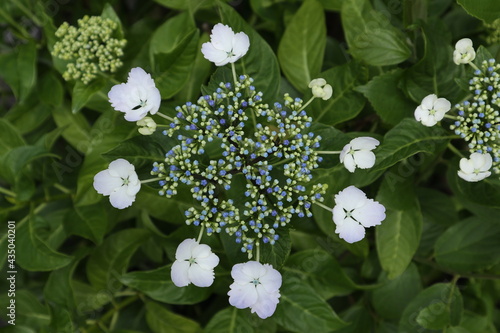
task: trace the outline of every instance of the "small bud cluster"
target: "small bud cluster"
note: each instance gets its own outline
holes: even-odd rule
[[[469,81],[470,89],[474,93],[473,102],[467,101],[455,106],[458,112],[457,120],[449,127],[458,135],[468,142],[470,152],[487,153],[491,154],[493,158],[493,173],[500,173],[500,114],[499,110],[500,102],[500,64],[496,64],[495,59],[491,59],[482,63],[481,70],[476,70],[473,78]]]
[[[164,178],[159,183],[162,188],[158,194],[168,197],[176,196],[179,186],[187,185],[199,206],[190,208],[185,212],[187,225],[204,226],[208,235],[224,231],[235,236],[243,252],[247,252],[250,259],[254,248],[263,243],[274,244],[279,237],[278,229],[286,226],[295,215],[300,218],[312,216],[311,205],[317,201],[322,201],[327,185],[319,184],[308,186],[312,178],[311,171],[317,167],[322,158],[316,153],[321,137],[307,131],[313,121],[302,108],[304,101],[285,95],[283,104],[276,103],[271,107],[262,101],[263,94],[256,91],[251,78],[242,75],[236,83],[221,83],[213,94],[200,97],[196,104],[188,103],[176,109],[176,117],[164,134],[178,139],[180,143],[167,152],[164,162],[153,164],[152,175]],[[244,187],[243,194],[232,188],[236,181],[235,188]]]
[[[59,27],[55,34],[60,40],[55,43],[52,53],[53,56],[69,62],[63,75],[65,80],[80,80],[85,84],[87,84],[96,77],[99,72],[115,72],[118,68],[122,66],[122,61],[118,58],[123,55],[123,49],[127,40],[114,38],[113,35],[118,27],[117,23],[110,19],[105,19],[99,16],[85,16],[78,20],[78,28],[70,26],[66,21]]]
[[[489,24],[485,24],[486,31],[488,35],[486,36],[486,40],[487,44],[491,45],[500,43],[500,19],[496,19],[493,23]]]

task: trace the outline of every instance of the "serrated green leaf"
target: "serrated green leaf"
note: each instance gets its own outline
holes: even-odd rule
[[[280,300],[273,318],[280,325],[292,332],[304,332],[313,331],[318,333],[325,332],[329,332],[346,326],[346,323],[340,319],[330,306],[309,286],[299,279],[285,275],[283,278],[283,284],[280,290],[281,295]]]
[[[153,302],[146,302],[146,320],[152,332],[157,333],[197,333],[202,331],[198,323],[192,320],[174,313],[168,310],[157,303]]]
[[[398,87],[398,85],[403,73],[403,69],[397,69],[392,71],[384,73],[375,77],[369,82],[366,85],[357,87],[356,90],[364,94],[366,98],[370,101],[378,116],[385,122],[392,125],[396,125],[402,120],[407,117],[412,117],[417,105],[408,99]]]
[[[116,284],[119,278],[127,268],[130,258],[141,244],[151,235],[147,230],[139,229],[126,229],[115,233],[108,237],[102,244],[95,248],[93,252],[90,256],[86,266],[88,279],[95,288],[105,288],[111,282]]]
[[[410,56],[411,52],[404,35],[401,31],[392,26],[388,18],[383,14],[374,10],[371,6],[370,2],[365,0],[353,0],[349,1],[343,1],[341,12],[342,24],[347,42],[349,46],[349,50],[353,57],[370,65],[375,66],[384,66],[397,64],[402,62]]]
[[[193,304],[198,303],[208,298],[211,292],[210,288],[200,288],[193,285],[180,288],[174,285],[170,278],[171,264],[157,269],[149,271],[137,271],[128,273],[120,277],[120,281],[125,285],[141,292],[157,301],[168,304]]]
[[[315,0],[306,0],[290,21],[286,29],[280,42],[277,54],[283,72],[292,85],[300,91],[304,92],[308,89],[308,85],[311,80],[317,77],[321,69],[326,42],[326,27],[323,9],[320,3]]]

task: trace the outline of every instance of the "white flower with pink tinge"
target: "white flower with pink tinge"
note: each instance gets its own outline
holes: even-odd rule
[[[239,32],[235,34],[233,30],[229,26],[219,23],[214,26],[211,32],[210,38],[211,38],[210,42],[203,43],[201,50],[205,58],[213,63],[217,66],[223,66],[229,63],[233,63],[245,55],[249,49],[250,43],[248,36],[243,32]]]
[[[333,220],[336,225],[335,233],[339,234],[339,237],[343,239],[349,243],[353,243],[359,241],[365,237],[365,228],[380,225],[386,216],[384,206],[376,201],[367,198],[365,193],[354,186],[350,186],[335,195],[335,205],[333,209]]]
[[[228,293],[229,299],[229,303],[239,309],[250,308],[252,313],[256,313],[260,318],[264,319],[269,317],[275,312],[280,296],[279,289],[282,283],[282,275],[269,264],[262,264],[256,261],[249,261],[249,262],[237,264],[233,266],[231,273],[234,283],[230,285],[230,290]]]
[[[94,176],[93,186],[98,193],[109,197],[111,205],[116,208],[121,209],[131,206],[135,199],[137,193],[141,187],[141,183],[135,171],[135,167],[130,163],[123,159],[118,159],[110,162],[108,169],[101,171]]]
[[[129,73],[127,83],[123,83],[113,86],[109,92],[108,97],[112,107],[116,110],[125,113],[125,120],[133,122],[139,121],[149,113],[152,115],[158,111],[161,103],[161,96],[159,90],[156,88],[155,83],[150,74],[146,73],[141,67],[135,67]]]
[[[171,278],[174,284],[178,287],[183,287],[188,285],[191,283],[199,287],[209,287],[214,282],[214,269],[219,263],[219,257],[212,252],[210,246],[204,244],[200,244],[194,239],[187,239],[180,243],[176,251],[175,257],[176,259],[171,268]]]

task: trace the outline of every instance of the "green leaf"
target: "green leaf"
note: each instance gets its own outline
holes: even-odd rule
[[[322,6],[317,0],[306,0],[290,21],[284,33],[279,45],[277,54],[283,72],[292,85],[300,91],[304,92],[308,89],[308,85],[311,80],[317,77],[321,69],[326,42],[326,28],[324,15]]]
[[[0,177],[1,177],[12,182],[17,179],[23,169],[29,165],[32,162],[38,159],[46,157],[59,157],[57,155],[50,153],[44,148],[36,146],[21,146],[12,149],[6,153],[0,156]]]
[[[204,330],[205,333],[238,333],[242,332],[249,333],[258,333],[254,328],[253,322],[246,316],[244,312],[234,307],[228,307],[216,313],[211,319],[208,323]]]
[[[216,0],[153,0],[156,2],[166,7],[178,10],[189,10],[192,15],[199,9],[200,9],[212,6]]]
[[[25,224],[17,226],[16,235],[16,247],[23,250],[17,252],[16,261],[23,269],[31,271],[51,271],[68,265],[71,261],[72,257],[59,253],[52,249],[43,241],[39,238],[34,227],[35,219],[39,218],[36,216],[31,216]]]
[[[116,23],[117,24],[117,28],[114,33],[115,35],[116,33],[116,38],[122,39],[124,36],[121,22],[117,14],[110,3],[106,3],[100,16],[104,19],[110,19]]]
[[[458,289],[454,284],[446,283],[439,283],[433,285],[419,293],[410,303],[405,309],[399,323],[399,332],[410,332],[431,333],[435,329],[441,329],[449,325],[458,325],[463,311],[463,304],[461,295]]]
[[[51,272],[44,287],[44,293],[45,299],[67,309],[72,309],[76,307],[75,301],[73,296],[73,292],[71,284],[71,278],[76,267],[78,263],[78,260],[76,260],[71,264]]]
[[[374,327],[373,319],[367,307],[363,305],[358,304],[348,308],[342,315],[343,320],[349,323],[348,326],[334,331],[340,333],[351,333],[368,332],[372,332]]]
[[[378,116],[385,122],[392,125],[396,125],[402,120],[407,117],[412,117],[417,105],[409,100],[398,87],[398,84],[404,72],[402,69],[398,69],[384,73],[375,77],[365,85],[356,88],[356,90],[364,94],[366,98],[370,101]]]
[[[4,119],[0,119],[0,156],[6,153],[13,148],[15,148],[20,146],[24,146],[26,144],[22,136],[19,132],[15,127],[11,125],[11,123]]]
[[[291,250],[291,241],[288,228],[278,232],[279,238],[274,245],[267,244],[263,243],[259,246],[261,247],[260,260],[263,262],[271,264],[275,269],[279,269],[283,265]]]
[[[211,288],[200,288],[191,284],[190,286],[180,288],[174,285],[170,278],[171,264],[157,269],[149,271],[136,271],[128,273],[120,277],[120,281],[125,285],[141,292],[153,299],[157,301],[169,304],[196,304],[208,298],[211,293]]]
[[[333,94],[331,98],[326,101],[316,98],[311,105],[313,112],[312,116],[314,121],[323,123],[332,126],[337,124],[355,118],[361,111],[365,104],[365,98],[353,89],[367,80],[367,71],[365,67],[361,66],[355,60],[341,66],[334,67],[318,75],[320,77],[325,79],[333,88]]]
[[[492,23],[500,17],[500,2],[493,0],[457,0],[458,4],[460,4],[469,14],[478,18],[488,23]]]
[[[250,48],[246,55],[240,59],[235,63],[237,73],[247,74],[254,79],[253,84],[257,90],[263,92],[263,100],[273,102],[279,92],[280,84],[280,71],[278,62],[272,49],[266,41],[238,14],[234,8],[226,4],[220,4],[220,14],[223,23],[228,25],[236,32],[242,31],[248,35],[250,42]]]
[[[51,72],[44,75],[41,80],[39,89],[37,89],[38,96],[41,101],[46,104],[51,106],[56,107],[60,106],[63,102],[64,93],[64,89],[62,84],[58,78]]]
[[[433,154],[440,149],[441,146],[448,141],[450,137],[446,131],[440,127],[427,127],[419,123],[412,119],[403,119],[401,122],[385,134],[382,145],[375,151],[376,157],[376,163],[370,172],[386,169],[400,161],[405,159],[417,153],[422,152],[429,154]]]
[[[283,270],[290,276],[296,277],[300,279],[305,283],[313,288],[323,299],[327,300],[334,296],[339,296],[346,295],[357,289],[356,285],[347,275],[335,258],[323,250],[319,249],[311,249],[296,253],[289,257]]]
[[[50,306],[50,312],[52,319],[50,325],[51,331],[56,332],[65,332],[63,331],[70,332],[75,330],[75,328],[71,316],[71,314],[66,308],[62,307],[54,306]]]
[[[74,114],[63,106],[52,108],[52,116],[57,126],[65,129],[62,135],[66,141],[70,143],[73,147],[69,146],[66,149],[76,154],[76,151],[83,153],[86,152],[92,139],[91,135],[89,134],[91,127],[84,115],[80,113]]]
[[[108,237],[102,244],[95,248],[93,252],[88,259],[86,267],[87,271],[87,276],[91,284],[96,288],[104,288],[111,283],[116,283],[127,267],[130,258],[141,244],[148,238],[150,234],[147,230],[139,229],[126,229],[115,233]]]
[[[404,35],[401,31],[392,26],[389,20],[383,13],[375,11],[371,6],[370,2],[365,0],[353,0],[351,1],[343,1],[342,5],[341,14],[342,24],[347,42],[349,46],[349,50],[353,57],[366,63],[373,66],[384,66],[397,64],[402,62],[410,56],[411,52]]]
[[[92,81],[92,82],[88,84],[84,84],[83,82],[78,80],[75,84],[73,88],[72,95],[72,113],[77,113],[80,109],[84,107],[94,94],[98,93],[105,85],[105,81],[101,79],[97,79]]]
[[[467,272],[474,271],[490,267],[500,262],[500,258],[498,254],[500,251],[500,244],[498,240],[500,236],[500,224],[496,221],[484,219],[476,217],[471,217],[460,222],[449,228],[437,241],[435,245],[435,257],[438,264],[443,267],[458,272]]]
[[[288,276],[286,273],[283,279],[283,284],[280,289],[281,297],[273,318],[280,325],[292,332],[329,332],[346,326],[346,323],[342,321],[328,304],[309,285],[303,283],[300,279]]]
[[[2,70],[1,76],[10,87],[18,100],[22,102],[26,99],[34,86],[37,78],[37,72],[36,67],[37,53],[36,44],[32,41],[27,43],[18,45],[13,52],[0,55],[0,66]]]
[[[166,309],[157,303],[153,302],[146,302],[146,320],[150,329],[155,333],[197,333],[202,331],[198,323],[192,320],[174,313]]]
[[[380,188],[376,199],[386,208],[386,218],[380,225],[376,227],[376,245],[380,263],[382,267],[387,273],[389,279],[394,279],[400,275],[405,271],[409,264],[418,247],[421,235],[422,227],[422,217],[416,196],[413,189],[411,178],[395,184],[390,182],[385,178]]]
[[[72,210],[70,210],[64,219],[65,230],[69,233],[78,235],[86,238],[97,244],[101,243],[108,227],[108,215],[102,202],[100,202],[95,204],[83,206],[77,206]]]
[[[36,296],[27,290],[16,290],[15,293],[16,319],[16,325],[25,325],[32,328],[40,328],[49,324],[51,320],[51,316],[46,307],[42,305],[39,301]]]
[[[419,273],[416,265],[410,264],[406,270],[401,275],[390,281],[384,273],[380,280],[384,285],[373,290],[371,297],[371,302],[377,314],[386,319],[392,320],[396,320],[400,318],[405,308],[410,302],[422,289],[422,285]]]
[[[339,11],[341,10],[342,2],[342,0],[319,0],[319,1],[326,10]]]

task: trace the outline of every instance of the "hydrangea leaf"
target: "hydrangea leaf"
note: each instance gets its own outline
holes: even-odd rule
[[[308,89],[308,85],[311,80],[317,77],[321,69],[326,42],[326,27],[323,9],[320,3],[315,0],[306,0],[295,14],[286,28],[278,48],[278,58],[282,69],[285,75],[292,85],[300,91],[304,92]]]
[[[201,333],[202,330],[198,323],[188,318],[174,313],[166,309],[166,308],[155,302],[148,301],[146,304],[146,320],[150,329],[154,333]]]
[[[458,0],[457,2],[471,15],[476,17],[488,23],[492,23],[500,17],[500,2],[493,0],[484,0],[480,1],[474,0]]]
[[[249,333],[271,333],[276,331],[276,323],[271,319],[262,320],[246,311],[240,310],[234,307],[228,307],[216,313],[207,324],[204,331],[206,333],[238,333],[242,332]]]

